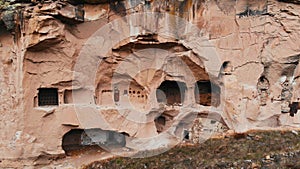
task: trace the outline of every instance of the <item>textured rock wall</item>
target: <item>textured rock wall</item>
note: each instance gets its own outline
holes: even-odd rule
[[[113,130],[126,133],[133,139],[159,136],[162,131],[177,136],[185,130],[192,130],[193,138],[198,138],[195,134],[206,128],[205,123],[197,118],[194,127],[187,124],[198,116],[219,121],[224,127],[239,132],[255,129],[279,129],[292,127],[299,128],[299,115],[291,116],[298,109],[289,105],[298,105],[300,97],[299,89],[300,25],[300,7],[297,1],[280,2],[275,0],[265,1],[252,0],[200,1],[147,1],[129,0],[127,1],[42,1],[4,4],[1,15],[2,21],[0,25],[1,58],[0,77],[0,111],[1,115],[0,126],[5,129],[1,134],[0,154],[5,158],[20,158],[36,157],[42,154],[56,155],[65,153],[61,147],[63,135],[72,129],[100,128],[104,130]],[[156,88],[165,80],[185,83],[186,87],[184,102],[170,106],[157,102]],[[208,81],[218,87],[218,92],[200,97],[205,98],[212,97],[217,100],[218,104],[201,105],[196,102],[194,90],[196,81]],[[38,106],[38,88],[58,88],[59,106]],[[94,89],[86,85],[91,77],[82,75],[78,80],[75,76],[94,66]],[[77,70],[76,65],[82,54],[91,62]],[[90,41],[90,36],[97,34],[100,28],[105,41]],[[183,21],[169,16],[178,16],[198,27],[196,28]],[[96,107],[74,107],[75,104],[91,104]],[[93,121],[94,116],[100,116],[105,122],[101,123]],[[141,12],[162,12],[149,16],[141,14]],[[142,69],[150,66],[154,62],[157,69]],[[117,100],[114,95],[118,88],[120,93]],[[134,121],[131,116],[140,119],[142,123]],[[139,139],[130,143],[142,144]],[[95,64],[101,59],[100,65]],[[111,47],[105,52],[105,47]],[[107,23],[112,23],[107,27]]]
[[[14,41],[13,36],[1,25],[0,35],[1,34],[0,40],[1,44],[0,57],[1,61],[0,72],[0,108],[1,117],[0,121],[3,132],[1,132],[1,154],[2,154],[9,158],[15,156],[19,156],[19,152],[17,148],[19,143],[20,136],[22,132],[21,128],[23,121],[23,97],[22,80],[23,74],[21,65],[23,64],[20,56],[21,52],[17,45]]]

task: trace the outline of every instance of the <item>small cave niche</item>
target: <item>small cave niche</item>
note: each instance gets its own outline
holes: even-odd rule
[[[163,81],[160,86],[157,88],[156,93],[157,102],[162,103],[162,102],[167,104],[170,105],[183,104],[185,95],[186,88],[186,84],[184,82],[172,81]]]
[[[165,111],[154,120],[157,131],[157,133],[160,133],[167,130],[168,128],[172,126],[173,122],[173,120],[179,113],[179,111],[177,110],[167,110],[169,111]]]
[[[146,6],[150,6],[151,2],[151,0],[145,0],[145,4]]]
[[[113,98],[114,102],[119,102],[120,100],[120,91],[118,87],[116,86],[115,85],[113,92]]]
[[[292,92],[292,86],[289,81],[289,80],[286,79],[281,85],[282,86],[281,95],[281,112],[284,113],[291,113],[291,100],[293,95]]]
[[[58,89],[56,88],[39,88],[38,91],[38,106],[48,106],[59,105],[58,93]]]
[[[299,109],[300,109],[299,104],[299,102],[293,102],[289,105],[290,109],[290,116],[294,117],[295,113],[296,115]]]
[[[219,106],[220,102],[220,87],[217,85],[208,81],[197,81],[195,84],[195,91],[194,91],[196,103],[205,106],[213,106],[215,107]]]
[[[281,105],[281,112],[284,113],[289,113],[290,116],[293,117],[295,116],[300,108],[300,103],[298,102],[294,102],[290,103],[286,102],[282,102]]]
[[[115,131],[98,129],[72,129],[63,136],[62,143],[62,147],[66,154],[67,155],[74,155],[79,154],[86,151],[100,151],[98,150],[104,151],[108,149],[125,147],[126,143],[126,136],[128,136],[128,134],[124,132],[120,133]]]
[[[233,70],[233,69],[232,65],[230,61],[225,61],[224,63],[223,61],[222,67],[221,65],[219,76],[226,75],[231,75]]]
[[[188,130],[184,130],[183,133],[183,137],[185,140],[189,140],[190,138],[190,132]]]
[[[64,104],[69,104],[73,103],[72,90],[65,90],[64,93]]]
[[[269,87],[270,85],[268,80],[265,76],[261,76],[258,80],[257,87],[258,93],[260,97],[260,104],[261,106],[265,106],[266,105],[269,94]]]
[[[158,117],[154,120],[156,128],[158,133],[160,133],[164,130],[166,123],[166,117],[162,115]]]

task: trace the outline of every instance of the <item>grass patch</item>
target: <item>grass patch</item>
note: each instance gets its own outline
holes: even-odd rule
[[[258,132],[252,132],[237,137],[233,136],[221,139],[210,139],[203,143],[198,145],[188,146],[178,146],[162,154],[153,157],[145,158],[125,158],[121,157],[108,160],[94,162],[82,168],[86,169],[103,168],[101,169],[115,168],[119,169],[126,168],[134,169],[147,168],[153,169],[160,168],[183,168],[181,169],[190,168],[227,168],[234,167],[232,168],[251,167],[255,166],[260,167],[275,168],[279,166],[283,168],[289,168],[300,167],[300,136],[297,135],[289,131],[260,131]]]

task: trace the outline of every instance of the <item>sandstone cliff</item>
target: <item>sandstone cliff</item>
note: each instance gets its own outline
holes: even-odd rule
[[[0,114],[1,137],[0,150],[1,159],[40,159],[37,157],[65,158],[66,150],[86,145],[103,144],[106,151],[111,151],[110,138],[114,137],[118,146],[126,147],[136,152],[175,145],[185,137],[195,142],[203,141],[211,136],[221,135],[227,132],[244,132],[255,129],[282,129],[299,128],[300,118],[297,113],[300,96],[299,66],[300,48],[300,0],[215,0],[211,1],[201,0],[126,0],[122,1],[90,0],[59,0],[55,1],[33,0],[0,1],[1,18],[0,27]],[[36,163],[50,163],[50,160]],[[34,164],[28,161],[29,166]]]

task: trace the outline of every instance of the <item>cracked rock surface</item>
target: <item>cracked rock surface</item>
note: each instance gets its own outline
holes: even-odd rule
[[[211,136],[224,135],[228,132],[242,133],[251,130],[275,130],[300,128],[300,117],[298,113],[300,98],[300,70],[299,66],[300,52],[300,0],[257,0],[195,1],[191,0],[179,1],[175,0],[163,1],[134,0],[114,1],[95,0],[75,1],[71,0],[41,1],[0,1],[0,8],[0,125],[1,131],[0,157],[3,161],[0,167],[57,166],[75,168],[85,163],[85,159],[68,166],[66,146],[68,150],[83,146],[84,129],[96,130],[90,133],[102,133],[106,139],[100,142],[104,145],[112,136],[126,143],[124,147],[137,152],[176,144],[184,138],[196,143]],[[11,164],[5,160],[15,160],[23,159],[27,162]],[[101,141],[86,141],[85,145],[94,146]],[[65,140],[69,134],[73,140]],[[98,140],[98,136],[89,136]]]

